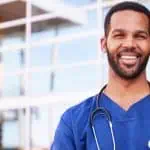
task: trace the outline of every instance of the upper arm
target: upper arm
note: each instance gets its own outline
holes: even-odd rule
[[[65,117],[63,116],[60,121],[58,126],[56,130],[54,140],[52,145],[51,150],[75,150],[76,148],[75,149],[75,144],[73,132],[71,121],[71,118],[69,117]]]

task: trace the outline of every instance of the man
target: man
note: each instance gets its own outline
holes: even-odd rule
[[[105,35],[101,42],[102,49],[107,53],[109,64],[109,77],[108,82],[101,94],[94,96],[75,106],[67,110],[63,115],[57,128],[52,149],[53,150],[119,150],[145,150],[150,149],[150,86],[147,80],[145,70],[148,60],[150,52],[150,12],[142,5],[135,2],[122,2],[112,7],[106,16],[104,25]]]

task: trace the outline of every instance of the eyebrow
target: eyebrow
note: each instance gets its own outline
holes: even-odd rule
[[[121,29],[114,29],[112,32],[112,34],[118,32],[125,32],[125,30]]]
[[[149,31],[143,30],[136,30],[135,33],[137,33],[149,35]],[[124,29],[114,29],[112,32],[112,34],[120,32],[118,33],[122,32],[126,32],[125,31]]]
[[[136,33],[144,34],[149,35],[149,31],[141,30],[137,30]]]

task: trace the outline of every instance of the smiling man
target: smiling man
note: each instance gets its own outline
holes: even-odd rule
[[[150,149],[150,98],[150,86],[146,77],[146,65],[147,65],[150,53],[150,14],[149,10],[139,3],[133,2],[122,2],[112,7],[106,16],[104,25],[105,35],[101,40],[102,49],[107,53],[109,65],[109,77],[107,85],[102,89],[100,93],[69,109],[64,113],[57,128],[53,144],[51,149],[54,150],[122,150],[145,150]]]
[[[134,78],[144,71],[146,65],[148,60],[149,54],[149,29],[148,31],[149,24],[148,17],[143,14],[141,14],[132,10],[125,10],[118,13],[116,13],[112,16],[110,24],[109,30],[106,36],[102,41],[102,47],[106,49],[107,51],[109,63],[112,69],[116,74],[117,76],[122,77],[128,79]]]

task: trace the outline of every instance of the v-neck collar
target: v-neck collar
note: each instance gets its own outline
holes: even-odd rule
[[[138,110],[142,109],[142,106],[145,107],[143,106],[148,103],[146,101],[149,99],[150,102],[150,95],[147,95],[142,98],[131,106],[127,111],[125,110],[121,107],[109,97],[106,94],[102,93],[101,97],[100,95],[99,106],[102,107],[103,107],[107,109],[111,114],[113,120],[120,121],[127,121],[136,119],[138,116]]]

